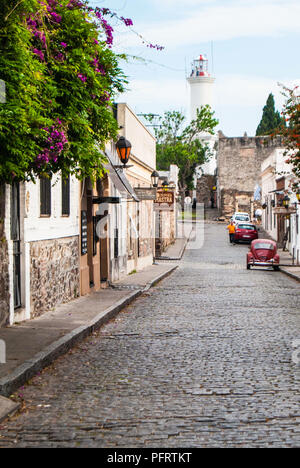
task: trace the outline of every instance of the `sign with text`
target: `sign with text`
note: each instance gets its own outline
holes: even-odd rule
[[[157,191],[157,194],[156,199],[154,205],[154,210],[157,211],[173,211],[174,209],[174,201],[175,197],[173,191]]]
[[[136,194],[140,201],[145,200],[151,200],[155,201],[157,196],[157,190],[156,188],[152,188],[138,187],[139,188],[134,188]]]

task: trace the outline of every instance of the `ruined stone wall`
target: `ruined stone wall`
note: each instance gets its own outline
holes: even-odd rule
[[[257,183],[261,186],[261,164],[276,148],[281,147],[281,142],[279,138],[273,139],[266,137],[247,137],[247,136],[235,138],[226,138],[220,131],[219,138],[218,163],[218,183],[220,210],[221,215],[228,217],[232,215],[234,211],[242,211],[251,212],[251,204],[253,200],[254,190]]]
[[[79,238],[76,236],[73,237],[42,241],[30,242],[31,276],[31,318],[41,315],[45,312],[54,308],[60,304],[65,303],[79,296],[80,288],[79,259]]]
[[[9,289],[9,274],[8,265],[9,265],[7,241],[5,237],[4,229],[5,207],[5,186],[0,184],[0,327],[8,325],[9,313],[10,300]]]
[[[196,193],[197,199],[197,203],[203,203],[206,209],[211,207],[211,200],[213,188],[216,184],[215,176],[211,175],[204,175],[199,179],[197,181]]]

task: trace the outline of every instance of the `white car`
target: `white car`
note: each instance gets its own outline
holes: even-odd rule
[[[249,214],[244,212],[235,212],[231,219],[233,222],[235,224],[239,222],[251,222]]]

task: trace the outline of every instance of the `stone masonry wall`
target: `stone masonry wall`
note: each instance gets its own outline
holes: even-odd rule
[[[220,197],[220,212],[223,216],[230,217],[237,207],[239,211],[246,211],[250,213],[250,201],[253,200],[254,190],[257,183],[261,186],[261,164],[276,148],[281,147],[281,142],[279,138],[273,139],[266,137],[248,137],[245,133],[244,137],[232,138],[227,138],[220,131],[219,136],[218,165],[218,185]]]
[[[79,237],[73,237],[51,240],[32,242],[30,246],[31,270],[31,318],[41,315],[45,312],[54,308],[60,304],[65,303],[79,296],[80,290],[79,246]]]
[[[9,314],[10,297],[9,292],[9,273],[8,266],[9,262],[8,257],[8,250],[7,243],[4,232],[5,205],[5,186],[0,185],[0,327],[4,326],[8,324]]]

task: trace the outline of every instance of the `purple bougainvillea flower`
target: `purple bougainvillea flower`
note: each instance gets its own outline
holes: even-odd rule
[[[56,60],[62,62],[65,60],[65,57],[63,53],[58,53],[55,57]]]
[[[133,21],[129,18],[120,17],[122,18],[119,18],[123,21],[126,26],[131,26],[133,25]]]
[[[62,16],[58,14],[55,12],[51,12],[51,16],[53,20],[57,23],[60,23],[62,19]]]
[[[64,48],[66,48],[67,47],[67,43],[63,42],[61,42],[60,45]]]
[[[45,61],[44,53],[41,50],[34,48],[33,51],[34,54],[38,56],[41,61]]]
[[[86,82],[87,81],[87,77],[86,76],[82,74],[79,74],[77,75],[79,79],[83,82]]]

